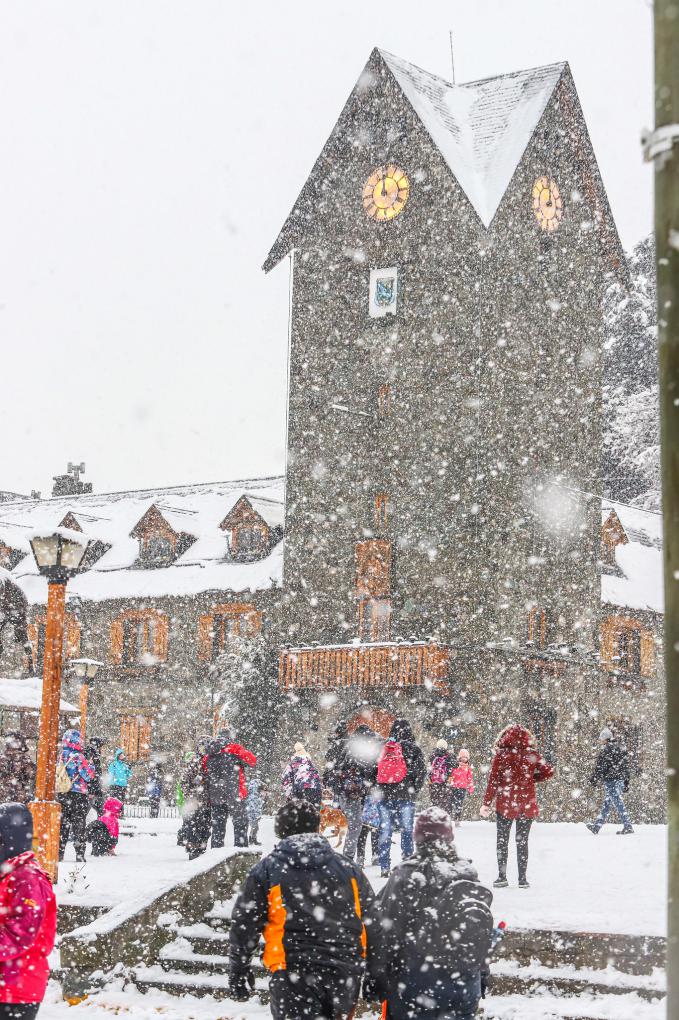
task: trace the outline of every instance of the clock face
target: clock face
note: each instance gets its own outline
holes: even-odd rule
[[[559,188],[555,181],[544,176],[536,180],[532,190],[532,206],[534,214],[541,228],[549,232],[553,232],[558,228],[563,216],[563,203]]]
[[[376,169],[369,177],[363,189],[363,206],[367,215],[376,220],[390,220],[397,216],[403,209],[408,199],[410,186],[408,178],[402,169],[395,165],[388,165]]]

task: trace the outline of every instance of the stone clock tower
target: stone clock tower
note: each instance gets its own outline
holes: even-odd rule
[[[463,738],[475,755],[486,755],[493,733],[512,717],[534,725],[547,752],[574,751],[581,736],[577,719],[591,693],[600,602],[599,527],[600,457],[601,294],[607,277],[627,270],[569,69],[563,63],[454,86],[383,51],[374,49],[266,261],[267,272],[291,251],[294,260],[280,681],[319,712],[321,733],[338,713],[371,712],[387,726],[390,715],[407,714],[426,732]]]

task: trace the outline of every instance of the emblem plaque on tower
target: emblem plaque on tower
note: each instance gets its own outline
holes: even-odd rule
[[[371,317],[382,317],[396,313],[398,290],[398,268],[389,268],[387,269],[371,269],[370,274],[369,303],[369,313]]]

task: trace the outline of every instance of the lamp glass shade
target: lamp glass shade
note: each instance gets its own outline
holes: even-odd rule
[[[53,535],[34,537],[30,542],[36,562],[39,568],[45,568],[57,566],[59,551],[59,547],[60,537],[56,534]]]
[[[61,537],[61,555],[59,565],[71,570],[76,570],[79,568],[87,549],[87,542],[79,542],[69,538]]]

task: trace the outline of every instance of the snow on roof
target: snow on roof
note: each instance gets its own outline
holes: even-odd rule
[[[619,574],[603,574],[601,579],[602,589],[602,602],[624,608],[652,611],[661,615],[664,611],[662,533],[662,515],[605,499],[602,503],[602,524],[608,519],[612,511],[616,513],[628,539],[628,544],[618,544],[615,548],[615,559]]]
[[[460,85],[455,85],[380,49],[381,55],[485,226],[489,226],[560,78],[567,65],[563,62]]]
[[[172,595],[190,595],[208,591],[254,591],[281,584],[282,576],[282,544],[273,549],[265,559],[244,563],[227,560],[227,537],[218,526],[243,494],[260,506],[269,508],[269,517],[283,521],[283,478],[272,477],[104,494],[86,494],[3,504],[0,508],[0,536],[5,528],[27,534],[54,528],[71,512],[85,534],[111,546],[90,569],[76,576],[69,584],[69,593],[90,601]],[[139,557],[139,542],[129,534],[153,504],[175,531],[192,535],[197,539],[172,565],[151,569],[131,569]],[[32,555],[26,555],[11,573],[31,603],[43,603],[46,598],[46,582],[38,573]]]
[[[0,544],[3,544],[12,549],[28,554],[31,552],[29,537],[31,532],[29,528],[3,522],[0,522]]]
[[[27,678],[0,678],[0,707],[9,707],[40,710],[42,697],[42,677],[29,677]],[[60,703],[60,712],[79,713],[79,708],[61,698]]]

